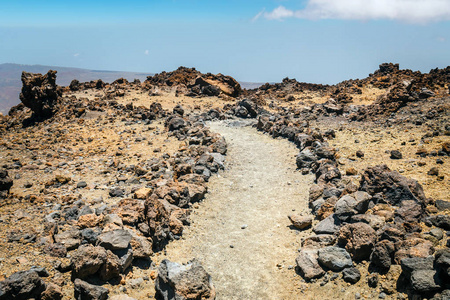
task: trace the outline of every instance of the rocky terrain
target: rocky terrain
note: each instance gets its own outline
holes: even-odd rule
[[[250,90],[243,89],[231,76],[203,74],[194,69],[183,68],[150,76],[144,81],[120,78],[109,84],[101,80],[86,82],[74,80],[66,87],[56,85],[57,72],[49,70],[45,75],[22,72],[21,102],[0,119],[0,299],[250,299],[254,294],[263,299],[446,299],[450,296],[450,213],[449,157],[450,153],[450,67],[432,70],[426,74],[401,69],[396,64],[383,64],[374,73],[363,79],[345,81],[334,86],[301,83],[292,78]]]

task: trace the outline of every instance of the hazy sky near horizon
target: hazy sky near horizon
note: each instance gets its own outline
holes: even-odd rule
[[[300,81],[323,83],[336,83],[345,79],[365,77],[384,62],[400,62],[400,67],[427,72],[433,68],[450,66],[450,0],[240,0],[190,0],[68,1],[2,0],[0,4],[0,63],[38,64],[45,65],[75,67],[100,70],[115,70],[153,73],[173,70],[180,66],[195,67],[202,72],[223,73],[242,81],[265,82],[280,81],[285,77],[295,78]]]

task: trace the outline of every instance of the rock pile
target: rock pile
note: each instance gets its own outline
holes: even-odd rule
[[[159,87],[159,88],[174,87],[178,90],[189,96],[220,96],[236,98],[242,94],[242,90],[238,82],[234,78],[220,74],[214,75],[210,73],[204,74],[201,73],[194,68],[181,67],[172,72],[162,72],[162,73],[147,77],[147,80],[143,82],[143,87],[149,90]]]
[[[308,281],[323,277],[327,271],[342,272],[344,281],[355,283],[361,278],[360,272],[354,266],[361,261],[370,261],[372,272],[386,273],[393,264],[401,265],[406,279],[406,284],[413,294],[424,294],[448,289],[448,277],[445,259],[450,252],[448,248],[440,252],[435,247],[442,244],[442,234],[437,238],[428,233],[422,232],[421,221],[437,227],[434,231],[448,230],[449,218],[444,215],[428,216],[425,207],[431,203],[425,196],[421,185],[416,181],[405,177],[383,165],[370,167],[363,171],[360,182],[355,184],[349,176],[341,174],[336,159],[336,151],[328,146],[327,138],[333,138],[333,132],[322,133],[316,130],[312,130],[294,114],[278,115],[259,115],[257,128],[270,134],[274,137],[280,136],[288,139],[296,144],[300,150],[296,161],[298,169],[305,174],[312,172],[315,176],[315,184],[311,187],[309,201],[312,212],[319,221],[313,228],[314,234],[303,241],[301,250],[296,260],[299,273]],[[300,225],[298,217],[289,216],[295,227],[302,229],[306,228]],[[411,261],[415,267],[417,261],[417,271],[412,271],[403,266]]]

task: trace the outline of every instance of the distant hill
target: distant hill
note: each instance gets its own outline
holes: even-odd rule
[[[119,78],[123,77],[130,81],[137,79],[143,81],[149,76],[153,76],[155,73],[140,73],[116,71],[96,70],[92,70],[77,68],[51,66],[37,65],[26,65],[6,63],[4,64],[0,64],[0,112],[6,115],[11,107],[20,103],[19,96],[22,87],[21,78],[22,71],[45,74],[49,70],[57,70],[57,84],[63,86],[69,85],[72,80],[76,79],[83,82],[100,79],[109,83]],[[239,82],[244,89],[253,89],[262,85],[264,83]]]
[[[36,65],[24,65],[7,63],[5,64],[0,64],[0,112],[6,115],[11,107],[20,103],[19,94],[22,86],[21,79],[21,73],[24,71],[35,73],[46,73],[50,69],[58,71],[57,76],[57,84],[63,86],[69,85],[72,80],[76,79],[83,82],[100,79],[106,82],[112,82],[117,79],[123,77],[130,81],[136,79],[145,80],[149,76],[155,75],[152,73],[139,73],[115,71],[91,70],[76,68]]]

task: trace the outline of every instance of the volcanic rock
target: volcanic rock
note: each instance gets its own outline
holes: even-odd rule
[[[351,268],[347,268],[342,271],[344,281],[354,284],[358,282],[359,281],[361,277],[361,273],[360,272],[357,268],[353,267]]]
[[[290,216],[288,216],[291,222],[294,227],[301,230],[311,226],[312,222],[312,217],[308,216],[288,215]]]
[[[368,168],[363,172],[360,184],[360,190],[364,191],[372,195],[377,193],[381,193],[385,201],[393,205],[397,205],[404,200],[413,200],[424,206],[426,201],[426,199],[421,185],[416,181],[405,177],[394,171],[392,171],[385,165],[379,165],[374,167]]]
[[[39,299],[41,294],[45,289],[45,284],[43,280],[39,277],[38,273],[32,270],[26,271],[20,271],[13,274],[9,277],[3,281],[0,281],[0,300],[10,300],[8,299],[26,300],[32,298]]]
[[[20,99],[24,105],[30,108],[38,118],[47,118],[53,115],[57,103],[60,96],[60,93],[57,88],[56,81],[56,71],[50,70],[46,75],[23,72],[21,78],[23,85],[20,95]]]
[[[320,266],[318,262],[318,250],[314,249],[302,249],[299,254],[296,260],[297,265],[301,274],[305,280],[309,280],[323,276],[325,272]]]
[[[76,300],[106,300],[108,297],[109,290],[103,287],[90,284],[77,278],[74,282],[74,296]]]
[[[119,250],[128,248],[129,245],[132,237],[130,233],[128,231],[119,229],[117,230],[116,230],[105,232],[101,234],[97,237],[97,245],[101,246],[106,249],[111,250]]]
[[[358,261],[368,259],[372,251],[376,238],[376,234],[374,229],[365,223],[354,223],[345,225],[340,229],[338,241],[340,245],[345,246],[345,248],[351,255],[354,260]]]
[[[191,261],[184,265],[177,264],[166,259],[161,262],[161,263],[158,269],[158,276],[155,282],[156,295],[162,299],[166,300],[177,299],[181,300],[194,299],[215,299],[215,289],[212,283],[211,277],[205,270],[198,261],[195,260]]]
[[[318,250],[318,260],[321,265],[333,271],[340,271],[346,268],[353,266],[352,260],[349,254],[345,249],[337,247],[330,246],[328,247],[322,248]]]
[[[4,191],[9,192],[13,184],[13,182],[12,178],[9,177],[7,170],[3,169],[0,169],[0,193],[2,193]]]
[[[100,270],[101,266],[106,262],[107,258],[107,253],[105,249],[99,246],[95,247],[91,245],[81,245],[72,255],[71,260],[73,267],[72,276],[75,278],[85,278],[96,273]]]

